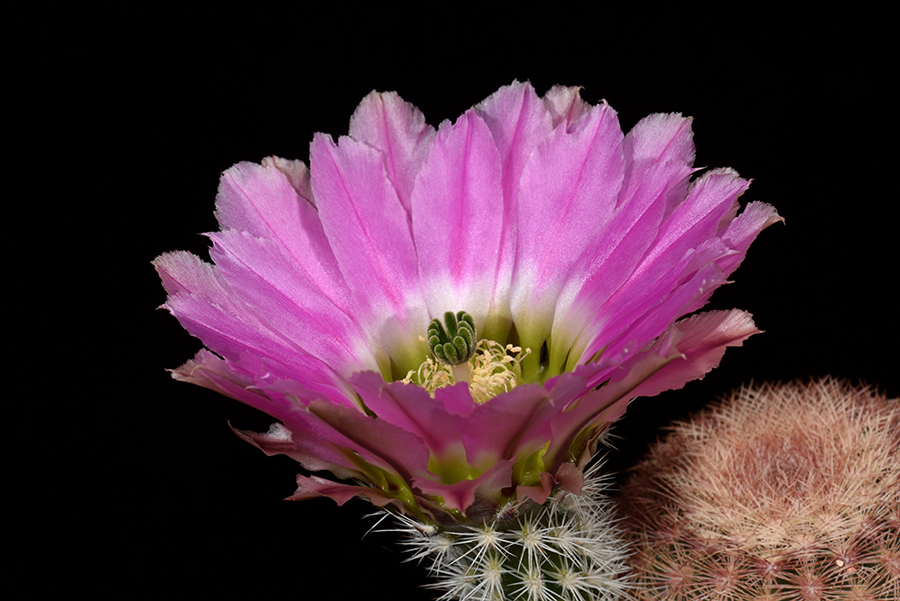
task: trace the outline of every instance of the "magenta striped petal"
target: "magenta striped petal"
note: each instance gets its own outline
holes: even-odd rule
[[[414,341],[425,331],[429,320],[419,281],[417,256],[406,213],[386,175],[380,153],[361,143],[346,137],[341,138],[336,146],[327,136],[317,135],[311,147],[312,183],[325,233],[333,250],[356,307],[358,321],[367,324],[372,339],[382,344],[384,352],[377,355],[383,373],[391,374],[387,354],[407,369],[413,369],[426,351],[424,345],[416,345]]]
[[[379,151],[383,159],[386,175],[394,187],[401,204],[408,214],[411,210],[411,197],[416,177],[427,155],[435,134],[434,129],[425,123],[425,118],[417,108],[402,100],[395,92],[381,93],[373,91],[364,98],[350,119],[349,135]]]
[[[519,186],[525,164],[538,144],[551,134],[553,126],[550,114],[529,83],[516,83],[502,88],[474,108],[490,131],[500,158],[502,197],[502,227],[492,301],[484,331],[485,336],[506,337],[511,325],[510,304],[510,286],[516,255]]]
[[[210,235],[214,245],[210,252],[219,273],[225,278],[234,294],[244,300],[248,309],[259,315],[266,315],[266,325],[273,331],[277,331],[294,345],[342,373],[377,369],[372,352],[366,343],[365,335],[349,316],[332,303],[315,283],[299,276],[294,264],[266,239],[256,238],[245,232],[227,230]]]
[[[239,230],[268,241],[292,263],[293,267],[333,303],[340,308],[350,313],[351,302],[349,292],[313,204],[308,172],[303,162],[269,158],[261,166],[248,163],[239,163],[223,174],[216,203],[216,216],[223,230],[230,229]]]
[[[241,354],[249,350],[258,356],[265,357],[299,369],[309,368],[308,354],[281,333],[270,329],[264,319],[247,306],[245,302],[236,296],[219,271],[190,253],[176,252],[163,255],[156,259],[155,264],[165,283],[169,296],[164,307],[177,317],[187,330],[205,342],[210,349],[225,357],[237,360]]]
[[[598,105],[586,114],[570,131],[560,127],[535,149],[523,172],[518,200],[517,253],[511,292],[511,309],[522,343],[537,349],[550,332],[557,298],[565,284],[574,263],[587,247],[597,242],[597,235],[603,228],[615,206],[623,175],[622,134],[614,111],[606,105]]]
[[[427,160],[422,166],[412,198],[413,231],[419,264],[419,273],[429,315],[438,316],[467,307],[480,331],[483,327],[494,291],[503,221],[500,160],[490,132],[482,120],[472,111],[468,111],[454,124],[445,123],[438,133]]]
[[[587,248],[580,259],[573,267],[572,274],[558,297],[552,332],[552,338],[560,343],[552,349],[550,368],[555,371],[561,370],[567,360],[570,367],[576,363],[586,347],[600,332],[600,327],[611,316],[597,311],[597,307],[602,307],[624,286],[656,237],[656,233],[666,208],[666,198],[674,174],[680,174],[684,169],[679,164],[669,162],[647,170],[633,196],[620,203],[612,217],[603,228],[596,244]],[[625,308],[629,303],[618,303]],[[577,349],[575,353],[568,352],[573,348]]]

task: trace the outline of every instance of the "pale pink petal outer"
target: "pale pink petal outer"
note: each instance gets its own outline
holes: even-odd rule
[[[416,177],[428,153],[435,135],[434,129],[425,123],[425,118],[415,106],[402,100],[396,92],[380,93],[373,91],[363,99],[351,117],[349,131],[350,136],[378,150],[382,155],[387,176],[394,186],[399,200],[407,213],[411,213],[411,197]]]
[[[638,351],[658,337],[679,317],[688,313],[705,303],[708,296],[726,280],[720,269],[713,263],[709,263],[688,276],[683,284],[678,286],[658,303],[650,306],[643,315],[636,316],[634,320],[626,325],[624,332],[605,346],[603,351],[611,357],[618,357],[624,361],[628,355]],[[588,345],[588,349],[596,348],[598,344],[596,341]]]
[[[336,145],[328,136],[317,134],[310,148],[312,184],[324,230],[351,293],[360,323],[365,323],[373,344],[381,344],[386,352],[376,354],[383,375],[399,379],[418,366],[427,352],[426,345],[417,340],[426,331],[429,320],[419,281],[417,256],[406,211],[402,207],[393,186],[387,178],[381,154],[363,143],[343,136]],[[390,360],[396,364],[392,373]]]
[[[302,162],[273,158],[264,161],[263,166],[247,163],[239,163],[222,174],[216,202],[216,216],[222,230],[231,229],[239,230],[267,240],[292,262],[299,275],[320,289],[320,293],[345,312],[352,313],[350,295],[323,229],[317,211],[312,203],[308,172]]]
[[[673,254],[677,257],[692,248],[696,248],[698,241],[703,241],[719,235],[719,226],[724,220],[733,217],[737,209],[737,198],[746,191],[751,182],[741,178],[735,170],[725,168],[711,170],[705,173],[692,183],[687,197],[666,218],[660,228],[658,240],[646,260],[651,261],[664,254]]]
[[[269,329],[266,323],[239,298],[234,294],[229,285],[213,265],[204,262],[194,255],[186,252],[164,253],[153,262],[169,294],[167,301],[162,307],[168,309],[188,331],[202,340],[211,349],[223,356],[235,360],[248,350],[265,357],[270,357],[290,367],[306,367],[305,352],[279,333]]]
[[[590,111],[591,105],[583,101],[580,96],[581,87],[570,87],[555,85],[542,97],[544,104],[552,120],[552,127],[555,128],[561,124],[567,128],[579,120]]]
[[[596,236],[614,209],[623,177],[624,163],[621,144],[623,135],[614,111],[603,103],[594,107],[569,130],[559,127],[533,152],[523,172],[518,200],[517,252],[511,292],[511,310],[522,344],[537,353],[550,333],[556,301],[574,263],[588,246],[596,243]]]
[[[595,320],[595,324],[600,326],[599,334],[587,345],[587,357],[603,346],[606,352],[615,353],[629,345],[633,348],[643,346],[641,341],[655,338],[673,319],[696,310],[703,306],[714,291],[741,262],[750,244],[763,229],[782,219],[769,204],[751,202],[741,214],[734,218],[737,209],[736,198],[750,183],[741,179],[732,170],[714,170],[695,185],[689,197],[711,203],[714,208],[699,218],[697,222],[705,222],[706,240],[701,236],[695,237],[695,249],[688,248],[681,261],[673,262],[664,259],[649,263],[649,268],[642,275],[635,275],[617,293],[613,300],[620,307],[632,307],[632,311],[615,313],[607,308],[605,321]],[[665,299],[664,291],[674,286],[671,297],[641,316],[641,301],[635,300],[648,295],[646,282],[651,282],[651,292]],[[682,216],[683,223],[696,227],[691,221],[692,217]],[[681,244],[677,252],[667,251],[671,256],[684,251],[685,245]],[[677,220],[681,207],[672,212],[672,219]],[[638,274],[648,266],[646,259],[643,265],[634,272]],[[692,238],[687,233],[680,233],[684,238]],[[676,280],[675,274],[680,274],[680,281]],[[686,214],[697,216],[696,212]],[[636,291],[640,296],[632,296]]]
[[[285,176],[300,198],[315,206],[314,198],[311,190],[309,169],[303,161],[296,159],[286,159],[275,156],[264,157],[260,164],[266,168],[276,168]]]
[[[678,113],[656,113],[648,116],[639,121],[625,137],[623,144],[623,151],[626,157],[626,166],[625,181],[620,198],[620,204],[633,196],[643,180],[648,177],[647,172],[665,167],[670,164],[681,166],[681,170],[671,170],[671,180],[667,192],[666,215],[686,197],[688,189],[688,177],[692,171],[695,154],[695,148],[693,143],[692,118],[683,116]]]
[[[253,358],[267,367],[258,373],[276,372],[282,377],[295,379],[308,389],[327,395],[334,399],[347,399],[347,387],[343,376],[278,331],[271,329],[266,321],[237,297],[215,267],[186,252],[165,253],[153,261],[170,295],[163,307],[169,310],[189,332],[202,340],[207,347],[234,364],[245,358]]]
[[[166,305],[185,325],[188,330],[202,338],[210,348],[234,360],[245,350],[254,349],[287,367],[301,381],[333,379],[333,368],[343,366],[345,375],[356,370],[374,368],[375,364],[360,332],[342,309],[349,304],[349,294],[324,234],[315,209],[297,190],[309,194],[303,163],[269,159],[267,167],[242,162],[226,171],[221,178],[216,211],[223,231],[210,236],[218,244],[212,251],[213,258],[228,265],[224,274],[221,265],[213,267],[186,253],[167,253],[154,262],[170,294]],[[242,264],[244,276],[251,270],[267,271],[268,280],[293,289],[294,304],[289,302],[283,312],[260,310],[255,284],[246,277],[235,277],[235,259]],[[306,315],[318,314],[317,323],[333,323],[331,340],[344,348],[342,352],[328,354],[307,345],[314,339],[308,335],[309,324],[293,315],[302,299],[310,301]],[[308,332],[302,336],[290,335],[304,328]],[[251,291],[243,290],[241,284],[247,284]],[[289,170],[293,183],[283,170]]]
[[[316,283],[308,280],[296,270],[295,264],[286,257],[267,239],[257,238],[246,232],[227,230],[209,235],[215,244],[210,253],[218,271],[229,284],[233,293],[244,300],[248,308],[258,315],[265,315],[265,324],[342,375],[364,370],[377,370],[378,366],[367,343],[365,335],[351,318],[327,298]]]
[[[676,115],[650,115],[641,121],[623,138],[625,162],[624,182],[617,200],[614,218],[607,221],[605,231],[599,236],[598,244],[587,248],[576,264],[557,309],[567,311],[576,294],[590,298],[589,304],[595,307],[603,303],[631,271],[655,238],[661,221],[674,197],[680,202],[684,197],[694,155],[690,120]]]
[[[499,155],[502,167],[502,183],[505,215],[504,222],[515,232],[517,199],[522,173],[529,158],[537,145],[552,133],[553,127],[550,115],[530,84],[515,82],[511,85],[503,87],[476,106],[474,110],[484,121],[491,133]]]
[[[442,318],[445,312],[467,311],[474,318],[477,331],[482,331],[494,291],[500,243],[504,222],[500,159],[489,129],[475,112],[470,109],[453,124],[445,121],[439,130],[428,157],[422,166],[412,194],[412,223],[420,277],[429,314],[433,318]]]
[[[684,169],[680,165],[670,162],[646,172],[636,195],[620,205],[602,230],[597,243],[585,251],[573,268],[571,276],[565,284],[557,300],[552,333],[552,344],[549,368],[554,373],[561,371],[566,363],[570,369],[579,360],[584,361],[587,357],[582,356],[584,348],[597,334],[598,318],[597,307],[603,306],[626,282],[654,239],[666,207],[666,195],[673,173],[679,173]],[[580,338],[583,344],[575,344]]]
[[[729,225],[721,237],[722,241],[735,252],[716,261],[726,274],[732,273],[740,264],[744,258],[749,247],[761,230],[777,222],[782,222],[783,218],[778,214],[773,206],[759,201],[754,201],[749,203],[741,214],[733,221]]]

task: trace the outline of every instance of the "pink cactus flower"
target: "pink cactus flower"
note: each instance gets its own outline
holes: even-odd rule
[[[612,107],[584,103],[576,88],[554,87],[541,99],[529,84],[515,82],[435,131],[418,110],[394,93],[369,93],[351,117],[348,137],[314,136],[309,164],[277,158],[236,165],[223,174],[216,203],[220,231],[210,234],[212,265],[187,252],[168,252],[154,261],[169,296],[164,306],[207,347],[172,373],[176,379],[201,385],[260,409],[280,421],[266,433],[237,432],[267,454],[288,454],[310,472],[329,472],[337,480],[300,475],[295,500],[327,495],[340,504],[357,495],[433,524],[475,522],[516,500],[542,503],[553,490],[580,491],[583,470],[606,426],[622,415],[631,399],[679,387],[715,368],[725,351],[758,331],[749,314],[737,310],[702,313],[678,320],[701,307],[739,264],[759,231],[780,219],[771,205],[751,201],[739,215],[737,199],[750,184],[730,169],[714,169],[694,178],[691,120],[678,114],[650,114],[624,136]]]

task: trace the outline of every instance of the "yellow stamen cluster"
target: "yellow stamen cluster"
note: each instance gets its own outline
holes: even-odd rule
[[[474,354],[468,363],[470,377],[469,386],[472,396],[476,403],[483,404],[495,396],[511,390],[517,386],[522,376],[521,363],[531,350],[508,344],[504,346],[492,340],[482,339],[478,343]],[[450,366],[428,357],[416,371],[410,371],[402,381],[407,384],[411,383],[424,387],[432,397],[437,389],[453,385],[457,381]]]

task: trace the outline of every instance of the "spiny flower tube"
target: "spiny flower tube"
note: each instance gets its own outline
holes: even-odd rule
[[[267,433],[237,432],[267,454],[288,454],[310,472],[329,472],[336,480],[300,474],[294,500],[328,496],[340,504],[357,495],[423,522],[438,525],[480,524],[510,502],[544,503],[554,491],[581,492],[584,469],[607,425],[622,415],[629,400],[678,387],[716,367],[724,352],[758,331],[747,313],[735,310],[686,315],[700,308],[740,263],[757,233],[780,218],[770,205],[752,201],[740,214],[737,199],[750,184],[728,169],[710,170],[692,180],[694,151],[690,119],[677,114],[651,114],[624,136],[615,113],[605,102],[593,106],[581,100],[577,88],[555,87],[540,98],[529,84],[515,82],[435,131],[418,110],[394,93],[369,93],[351,117],[348,137],[314,136],[309,164],[277,158],[236,165],[223,174],[215,208],[221,230],[210,234],[212,265],[187,252],[166,253],[154,261],[169,296],[164,306],[207,347],[172,373],[176,379],[204,386],[264,411],[278,420]]]
[[[900,598],[900,470],[896,469],[900,448],[900,402],[867,388],[857,388],[830,378],[810,382],[747,387],[691,419],[673,426],[671,432],[635,467],[620,496],[625,535],[632,545],[633,596],[639,600],[693,601],[699,599],[727,599],[735,601],[881,601]]]

